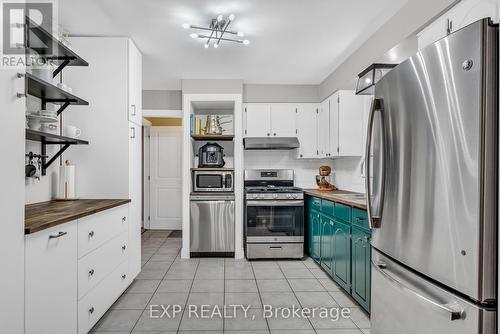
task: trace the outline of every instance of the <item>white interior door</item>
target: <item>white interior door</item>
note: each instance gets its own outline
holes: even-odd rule
[[[182,142],[181,144],[182,127],[178,126],[155,127],[153,126],[150,133],[150,195],[150,229],[181,229],[181,156]]]

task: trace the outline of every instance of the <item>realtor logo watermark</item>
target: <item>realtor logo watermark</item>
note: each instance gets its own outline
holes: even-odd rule
[[[187,305],[185,309],[180,305],[150,305],[149,310],[149,316],[154,319],[167,318],[174,318],[182,316],[187,313],[187,318],[208,319],[217,318],[230,319],[239,318],[255,320],[256,316],[254,312],[249,312],[251,305],[225,305],[221,306],[215,305]],[[310,308],[293,305],[289,307],[274,307],[270,305],[264,305],[260,311],[264,319],[272,318],[287,319],[307,319],[311,318],[328,319],[335,322],[344,319],[349,319],[352,311],[348,308],[324,307],[314,307]]]
[[[11,0],[9,1],[1,0],[1,11],[2,23],[0,27],[1,31],[0,35],[2,39],[1,44],[1,68],[8,69],[24,67],[28,65],[33,66],[44,66],[49,58],[54,54],[54,45],[45,35],[54,35],[53,30],[54,25],[53,20],[55,16],[57,6],[55,1],[49,0],[24,2],[20,0]]]

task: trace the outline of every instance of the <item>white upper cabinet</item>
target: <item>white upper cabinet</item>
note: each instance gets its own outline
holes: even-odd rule
[[[279,103],[271,104],[271,136],[278,137],[296,137],[297,135],[296,116],[297,112],[297,108],[295,104]]]
[[[500,5],[498,0],[463,0],[447,12],[438,18],[418,34],[418,47],[421,49],[450,34],[462,28],[483,18],[491,17],[494,22],[498,22]]]
[[[317,104],[301,104],[297,106],[297,135],[300,145],[297,151],[297,157],[305,159],[317,158],[319,153],[318,151],[317,132],[318,125],[317,118],[318,111],[319,109]]]
[[[339,91],[330,96],[327,100],[329,101],[330,111],[330,119],[329,123],[330,133],[330,157],[334,157],[338,156],[339,150],[339,102],[338,104],[339,98]]]
[[[297,137],[297,120],[296,116],[297,112],[297,105],[288,103],[250,103],[245,105],[245,114],[246,118],[245,127],[245,137]]]
[[[317,138],[318,148],[317,150],[318,158],[323,158],[331,156],[330,146],[331,148],[330,141],[331,134],[330,129],[330,103],[329,99],[327,99],[321,103],[318,112],[317,123],[318,121],[317,132]]]
[[[143,124],[142,123],[142,55],[133,42],[129,40],[128,43],[128,75],[129,93],[128,116],[129,121],[139,125]]]
[[[362,156],[364,149],[364,139],[363,132],[364,116],[367,106],[366,101],[367,97],[362,95],[355,95],[354,90],[342,90],[336,92],[329,98],[330,102],[330,135],[331,157],[358,156]]]
[[[251,103],[245,106],[246,125],[245,136],[248,137],[267,137],[271,135],[271,108],[270,104]]]

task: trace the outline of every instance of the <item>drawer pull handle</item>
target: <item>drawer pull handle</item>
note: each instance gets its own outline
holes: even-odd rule
[[[280,246],[271,246],[268,248],[275,250],[280,250],[283,248]]]
[[[122,248],[122,250],[126,250],[126,245],[123,245]]]
[[[89,271],[89,276],[93,276],[95,272],[95,271],[96,270],[92,269],[90,270]]]
[[[94,231],[90,231],[89,234],[89,238],[90,238],[94,237],[94,233],[95,235]]]
[[[61,237],[68,234],[66,233],[68,232],[60,232],[56,235],[49,235],[49,239],[52,239]]]
[[[126,221],[126,217],[124,217],[126,216],[122,217],[122,222],[125,222]]]
[[[89,313],[92,314],[93,314],[95,309],[94,308],[93,306],[89,308]]]
[[[123,280],[124,279],[126,278],[126,274],[124,274],[121,276]]]

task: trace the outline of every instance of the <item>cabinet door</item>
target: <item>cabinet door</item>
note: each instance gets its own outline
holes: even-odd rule
[[[128,40],[128,74],[129,94],[128,117],[129,121],[139,125],[143,124],[142,123],[142,55],[132,41]]]
[[[320,217],[319,213],[313,211],[310,213],[311,231],[311,248],[310,255],[315,261],[320,262],[321,252],[321,224]]]
[[[362,96],[357,96],[354,91],[340,91],[338,103],[339,108],[338,115],[339,123],[338,129],[339,151],[338,149],[339,156],[362,156],[364,151],[363,134],[363,112],[365,105],[365,98]]]
[[[334,94],[329,98],[330,112],[329,120],[330,136],[330,156],[334,157],[339,155],[339,150],[339,94],[338,92]]]
[[[298,154],[298,158],[303,158],[308,159],[313,158],[317,158],[318,154],[317,141],[317,117],[318,109],[317,104],[302,104],[297,106],[297,134],[300,145],[299,149],[297,150]]]
[[[318,158],[324,158],[330,156],[330,105],[329,107],[330,102],[328,98],[320,104],[320,106],[317,120],[318,122],[318,130],[317,134],[318,138]]]
[[[321,265],[328,273],[332,273],[332,250],[333,242],[332,244],[333,232],[333,221],[325,215],[321,215],[321,223],[322,227],[321,240]]]
[[[141,191],[142,183],[142,165],[141,161],[142,137],[142,127],[132,123],[129,123],[131,133],[129,143],[129,197],[131,201],[129,205],[129,243],[130,247],[129,254],[129,261],[130,279],[133,279],[140,272],[141,264],[141,231],[142,221],[141,216],[142,208],[142,195]]]
[[[57,333],[76,333],[77,328],[77,221],[61,225],[27,236],[25,244],[25,265],[26,269],[25,278],[25,321],[26,325],[25,333],[52,334],[57,327]]]
[[[371,256],[370,233],[353,226],[352,229],[352,288],[351,295],[363,308],[369,312],[370,308],[371,268],[370,262]]]
[[[296,118],[297,120],[297,109],[296,105],[292,104],[286,104],[276,103],[271,105],[271,135],[275,137],[296,137],[297,135]]]
[[[247,104],[245,108],[246,124],[245,137],[267,137],[271,136],[271,108],[270,104]]]
[[[333,277],[336,282],[343,287],[346,291],[350,292],[350,285],[351,281],[350,276],[351,272],[351,257],[350,252],[351,248],[350,241],[350,226],[335,220],[333,230],[334,230],[333,235]]]

